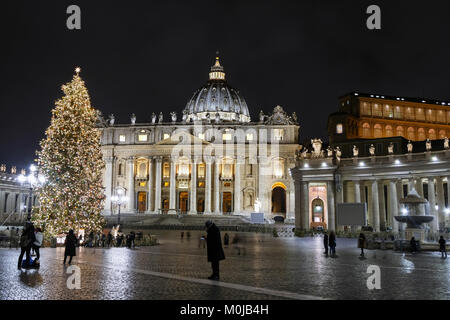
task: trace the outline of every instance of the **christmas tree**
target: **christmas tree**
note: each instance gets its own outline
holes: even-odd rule
[[[32,219],[36,226],[41,226],[47,236],[51,237],[66,232],[72,229],[76,232],[80,229],[87,231],[100,232],[104,224],[104,220],[101,213],[105,196],[102,181],[102,171],[104,167],[101,150],[100,139],[100,132],[96,126],[99,112],[91,107],[89,95],[84,83],[79,74],[80,69],[78,67],[71,82],[61,87],[65,95],[55,103],[56,107],[52,111],[51,123],[46,132],[46,138],[40,142],[41,150],[37,152],[40,173],[46,178],[46,182],[37,189],[39,200],[39,208],[34,208]]]

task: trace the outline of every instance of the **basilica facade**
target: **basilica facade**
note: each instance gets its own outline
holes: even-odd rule
[[[194,92],[180,115],[172,111],[169,116],[161,112],[157,114],[153,113],[148,121],[139,123],[133,113],[128,124],[117,124],[113,115],[102,125],[102,150],[105,161],[104,182],[106,197],[104,215],[117,214],[119,203],[116,196],[120,194],[124,195],[120,208],[122,213],[147,214],[182,214],[249,215],[254,211],[263,212],[267,218],[280,215],[288,219],[294,219],[295,205],[294,183],[289,170],[295,166],[295,156],[299,149],[299,127],[296,114],[288,115],[281,106],[276,106],[270,114],[259,113],[256,120],[252,119],[245,100],[240,92],[227,84],[225,71],[217,58],[210,71],[207,83]]]

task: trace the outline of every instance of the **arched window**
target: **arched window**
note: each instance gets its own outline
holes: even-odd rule
[[[273,164],[273,176],[276,178],[283,178],[284,176],[284,159],[280,158],[276,158],[278,159],[274,159]]]
[[[411,140],[415,140],[415,131],[413,127],[409,127],[407,130],[407,139]]]
[[[121,176],[123,175],[123,166],[121,162],[118,166],[118,175]]]
[[[141,163],[140,162],[139,167],[138,173],[140,178],[142,178],[146,177],[146,173],[147,169],[146,163]]]
[[[405,112],[405,118],[410,120],[414,120],[414,109],[411,107],[406,107]]]
[[[362,127],[363,130],[362,135],[364,137],[370,137],[371,135],[370,128],[370,124],[368,123],[364,123]]]
[[[425,130],[423,128],[419,128],[418,131],[418,140],[421,141],[426,140]]]
[[[401,136],[404,137],[404,128],[402,126],[398,126],[396,129],[396,134],[397,136]]]
[[[390,137],[394,136],[393,130],[392,126],[388,125],[385,128],[385,135],[386,137]]]
[[[167,162],[166,161],[163,165],[163,177],[166,178],[170,177],[170,164]]]
[[[233,175],[233,159],[231,158],[223,158],[222,163],[222,173],[221,178],[224,179],[232,179]]]
[[[183,177],[185,178],[189,177],[189,159],[186,157],[180,157],[178,161],[178,170],[177,172],[179,177]]]
[[[436,131],[434,129],[430,129],[428,132],[428,136],[430,140],[436,140]]]
[[[379,124],[375,124],[374,129],[374,137],[377,138],[381,138],[383,136],[382,129],[381,125]]]
[[[446,136],[446,131],[444,130],[440,130],[439,133],[439,139],[444,139]]]

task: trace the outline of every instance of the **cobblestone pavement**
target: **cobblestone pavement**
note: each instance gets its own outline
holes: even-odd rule
[[[241,253],[232,245],[225,247],[226,260],[221,263],[221,282],[205,280],[212,272],[206,260],[206,249],[199,242],[200,231],[191,231],[191,238],[180,240],[180,231],[153,231],[159,237],[161,245],[135,249],[117,248],[103,249],[79,248],[72,264],[81,268],[81,290],[69,290],[66,284],[68,278],[67,269],[62,263],[63,249],[41,248],[41,268],[37,270],[17,270],[18,249],[0,249],[0,300],[13,299],[228,299],[313,299],[317,298],[332,299],[450,299],[450,259],[442,260],[439,253],[420,253],[415,255],[381,250],[367,251],[365,259],[360,259],[355,239],[337,239],[337,258],[326,257],[323,253],[322,238],[274,238],[269,235],[257,234],[241,234]],[[366,283],[369,276],[366,268],[370,265],[378,265],[381,271],[381,290],[368,290]],[[235,234],[229,233],[232,239]]]

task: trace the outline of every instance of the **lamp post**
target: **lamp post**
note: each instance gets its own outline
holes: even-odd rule
[[[111,198],[112,203],[117,206],[118,206],[118,226],[120,223],[120,210],[122,205],[127,203],[128,199],[126,195],[125,194],[125,190],[124,188],[119,186],[115,189],[115,193]]]
[[[42,175],[38,174],[38,170],[36,166],[33,164],[29,167],[30,173],[28,176],[26,176],[22,174],[18,176],[17,180],[23,185],[28,182],[30,190],[29,197],[29,204],[25,205],[25,207],[27,207],[28,214],[27,218],[27,222],[31,220],[31,215],[33,202],[32,201],[33,193],[33,189],[45,183],[46,181],[45,177]]]

